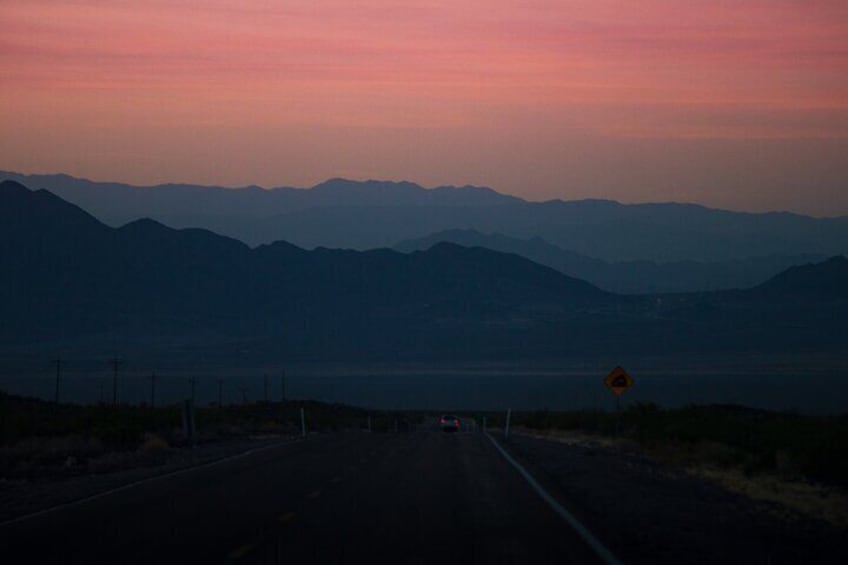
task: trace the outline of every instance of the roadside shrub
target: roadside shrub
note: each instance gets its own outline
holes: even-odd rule
[[[139,447],[139,451],[146,452],[152,452],[165,451],[170,447],[167,441],[161,437],[155,434],[149,432],[145,432],[141,446]]]
[[[808,416],[792,413],[767,411],[732,405],[689,406],[677,409],[663,409],[652,403],[641,403],[630,406],[621,412],[585,411],[554,412],[546,410],[513,414],[513,423],[535,430],[576,430],[631,439],[671,460],[681,464],[707,464],[727,468],[737,468],[748,474],[777,473],[787,477],[800,477],[844,485],[848,484],[848,415],[833,417]],[[492,414],[489,425],[503,426],[501,414]]]

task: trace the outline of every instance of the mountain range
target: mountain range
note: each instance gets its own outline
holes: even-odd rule
[[[631,296],[611,293],[514,254],[441,242],[425,251],[305,249],[280,241],[255,247],[200,229],[174,229],[145,218],[114,229],[46,190],[32,191],[16,182],[0,184],[0,353],[70,350],[192,362],[202,357],[226,366],[297,359],[322,361],[401,360],[486,360],[576,357],[596,352],[655,354],[674,352],[801,351],[847,352],[848,335],[841,322],[848,313],[848,260],[842,257],[791,269],[752,289],[720,292]]]
[[[656,293],[705,291],[752,287],[790,267],[825,260],[826,256],[809,254],[792,256],[780,255],[713,262],[679,261],[664,263],[643,260],[637,261],[608,262],[563,249],[546,241],[538,236],[526,239],[514,238],[498,234],[485,234],[472,230],[447,230],[421,238],[403,241],[394,246],[395,251],[408,252],[425,250],[441,242],[449,242],[468,247],[482,247],[497,251],[517,254],[571,276],[583,279],[606,290],[622,293]]]
[[[0,179],[14,180],[34,188],[45,188],[68,201],[77,204],[108,225],[116,227],[145,216],[176,228],[199,227],[243,241],[251,246],[283,240],[307,249],[320,246],[363,250],[391,246],[405,240],[422,238],[443,230],[468,229],[522,239],[538,237],[565,250],[608,262],[644,261],[663,262],[724,262],[774,256],[831,256],[848,252],[848,217],[816,218],[783,212],[755,214],[712,209],[692,204],[623,204],[607,200],[591,200],[531,202],[475,186],[426,189],[409,182],[330,180],[308,189],[286,188],[262,189],[254,186],[235,189],[179,184],[140,187],[123,184],[94,182],[62,175],[27,175],[0,171]]]

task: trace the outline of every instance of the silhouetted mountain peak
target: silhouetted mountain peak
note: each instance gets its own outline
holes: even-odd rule
[[[403,206],[462,206],[477,207],[510,202],[525,202],[518,198],[499,193],[490,188],[468,185],[460,187],[452,186],[441,186],[433,188],[426,188],[410,181],[397,181],[375,180],[358,181],[341,178],[334,178],[314,186],[308,192],[317,197],[320,204],[334,206],[342,205],[351,206],[388,206],[392,207]]]
[[[327,191],[331,192],[338,191],[375,191],[398,190],[425,190],[424,188],[414,183],[405,181],[395,182],[397,181],[372,180],[360,181],[342,178],[333,178],[313,186],[311,190],[316,191]]]
[[[16,196],[20,196],[31,193],[29,189],[23,185],[15,181],[9,180],[0,181],[0,197],[5,198],[10,198]]]
[[[24,221],[34,233],[39,231],[52,232],[59,230],[90,228],[95,228],[103,226],[97,219],[79,207],[66,201],[47,190],[43,189],[32,191],[22,184],[8,180],[0,183],[0,222],[10,229]]]
[[[470,248],[448,241],[440,241],[432,246],[427,252],[434,254],[454,254]]]
[[[553,206],[557,206],[595,212],[597,211],[612,210],[626,207],[626,205],[614,200],[606,199],[592,199],[564,200],[559,198],[540,203]]]
[[[775,276],[760,286],[756,287],[751,291],[774,295],[793,295],[811,298],[830,298],[837,296],[848,298],[848,260],[844,255],[839,255],[818,263],[814,263],[793,267]]]
[[[296,255],[300,255],[308,253],[306,250],[283,240],[268,244],[264,244],[259,246],[254,249],[255,252],[261,255],[272,255],[276,257],[286,257]]]
[[[155,220],[148,218],[143,218],[127,223],[119,229],[128,230],[137,230],[160,229],[174,231],[173,229]]]

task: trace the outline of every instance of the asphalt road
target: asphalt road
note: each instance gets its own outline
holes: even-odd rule
[[[598,560],[580,538],[530,487],[481,432],[446,434],[433,429],[408,433],[349,433],[315,437],[262,451],[238,459],[143,484],[0,528],[0,554],[4,563],[364,563],[421,564],[593,563]]]

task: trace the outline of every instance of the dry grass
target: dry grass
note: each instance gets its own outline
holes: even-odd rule
[[[763,475],[749,476],[739,470],[700,466],[686,469],[690,474],[715,483],[730,491],[743,495],[754,500],[770,502],[793,512],[777,512],[785,519],[792,520],[796,513],[805,517],[823,520],[841,529],[848,529],[848,492],[802,480],[788,479],[772,475]]]
[[[165,439],[158,435],[146,431],[144,434],[142,443],[138,450],[142,452],[157,452],[169,449],[169,443]]]
[[[548,429],[544,430],[534,430],[516,427],[515,430],[527,436],[542,439],[551,440],[570,445],[586,448],[595,448],[599,447],[620,449],[625,448],[638,448],[637,443],[627,439],[597,434],[588,434],[584,432],[573,430]]]

